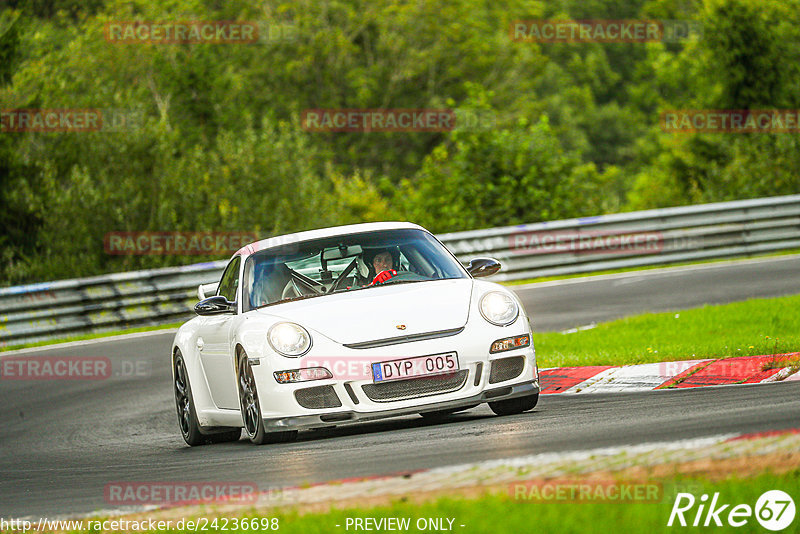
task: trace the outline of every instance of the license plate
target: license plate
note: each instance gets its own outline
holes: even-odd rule
[[[457,356],[455,352],[415,357],[376,363],[372,363],[372,369],[374,382],[378,382],[426,376],[457,372],[459,368]]]

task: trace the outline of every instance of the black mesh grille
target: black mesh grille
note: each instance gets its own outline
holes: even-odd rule
[[[365,385],[361,388],[370,400],[377,402],[384,402],[421,397],[451,392],[460,389],[464,384],[468,374],[468,370],[462,370],[458,372],[428,377],[391,381]]]
[[[522,356],[518,356],[495,360],[492,362],[489,380],[490,384],[496,383],[512,379],[520,375],[523,371],[525,363],[525,358]]]
[[[295,397],[298,403],[303,407],[309,409],[341,408],[342,404],[334,389],[331,385],[330,385],[295,390]]]

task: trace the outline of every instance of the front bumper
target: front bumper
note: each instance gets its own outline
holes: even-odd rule
[[[517,384],[501,386],[485,390],[473,396],[417,406],[407,406],[378,411],[362,412],[352,410],[327,413],[271,418],[263,418],[264,426],[267,431],[277,431],[294,430],[329,427],[350,423],[369,421],[405,415],[451,409],[466,408],[485,402],[491,402],[538,394],[540,390],[538,379]]]

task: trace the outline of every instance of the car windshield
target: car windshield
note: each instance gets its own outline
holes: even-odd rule
[[[287,301],[316,297],[342,292],[368,289],[383,285],[469,277],[456,259],[430,233],[415,229],[402,229],[360,233],[288,244],[255,253],[248,258],[244,268],[243,299],[245,311],[259,307]]]

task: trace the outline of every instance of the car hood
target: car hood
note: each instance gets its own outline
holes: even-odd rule
[[[286,303],[259,309],[260,313],[277,316],[316,331],[341,344],[350,344],[408,335],[427,333],[463,327],[467,323],[473,282],[470,278],[389,285]]]

